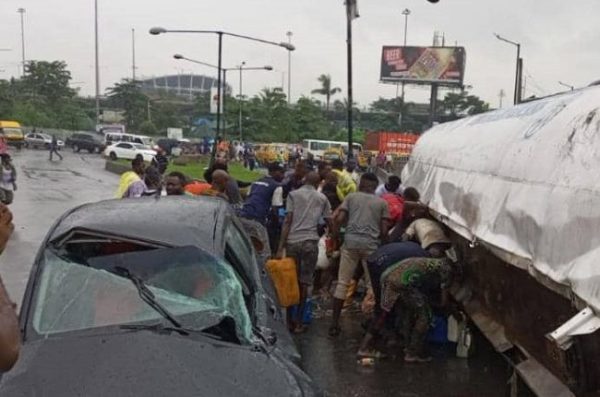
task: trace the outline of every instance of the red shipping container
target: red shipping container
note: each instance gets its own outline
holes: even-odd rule
[[[400,153],[409,154],[412,150],[419,137],[418,135],[406,133],[380,131],[378,132],[367,132],[365,139],[365,149],[371,151],[378,152],[382,151],[388,153]]]

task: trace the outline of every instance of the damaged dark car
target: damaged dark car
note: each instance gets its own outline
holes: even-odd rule
[[[258,266],[251,244],[235,215],[223,200],[211,198],[170,197],[100,202],[82,206],[64,215],[49,232],[33,266],[21,309],[22,351],[17,365],[0,382],[0,396],[119,396],[134,395],[157,396],[311,396],[320,394],[307,376],[296,364],[298,354],[286,329],[271,288]]]

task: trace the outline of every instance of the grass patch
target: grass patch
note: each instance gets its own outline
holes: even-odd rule
[[[177,165],[170,163],[167,169],[167,173],[177,171],[182,173],[192,179],[204,179],[204,173],[208,165],[208,160],[198,162],[190,163],[186,165]],[[237,162],[230,162],[228,167],[230,175],[237,180],[250,183],[255,181],[265,174],[255,171],[251,171],[243,167],[243,165]],[[130,160],[119,159],[116,162],[129,165],[132,164]]]

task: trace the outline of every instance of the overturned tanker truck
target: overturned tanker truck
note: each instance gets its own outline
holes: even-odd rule
[[[402,174],[404,186],[416,186],[433,215],[449,227],[460,260],[464,265],[464,282],[461,288],[453,292],[479,329],[513,365],[513,392],[523,386],[539,396],[600,396],[600,245],[600,85],[549,97],[436,126],[424,134],[418,142]]]

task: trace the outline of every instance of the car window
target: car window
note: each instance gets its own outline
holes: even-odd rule
[[[35,294],[31,326],[39,336],[49,336],[66,332],[132,323],[166,321],[158,312],[140,298],[139,294],[131,280],[119,274],[118,266],[142,279],[160,304],[176,317],[185,328],[204,329],[217,325],[225,318],[231,318],[235,324],[235,332],[240,340],[248,342],[253,339],[252,325],[242,292],[242,288],[236,277],[234,269],[227,263],[196,247],[181,247],[129,252],[120,254],[74,259],[49,249],[44,252],[41,264],[43,270]]]
[[[120,143],[116,146],[119,148],[128,149],[132,149],[132,145],[127,143]]]

